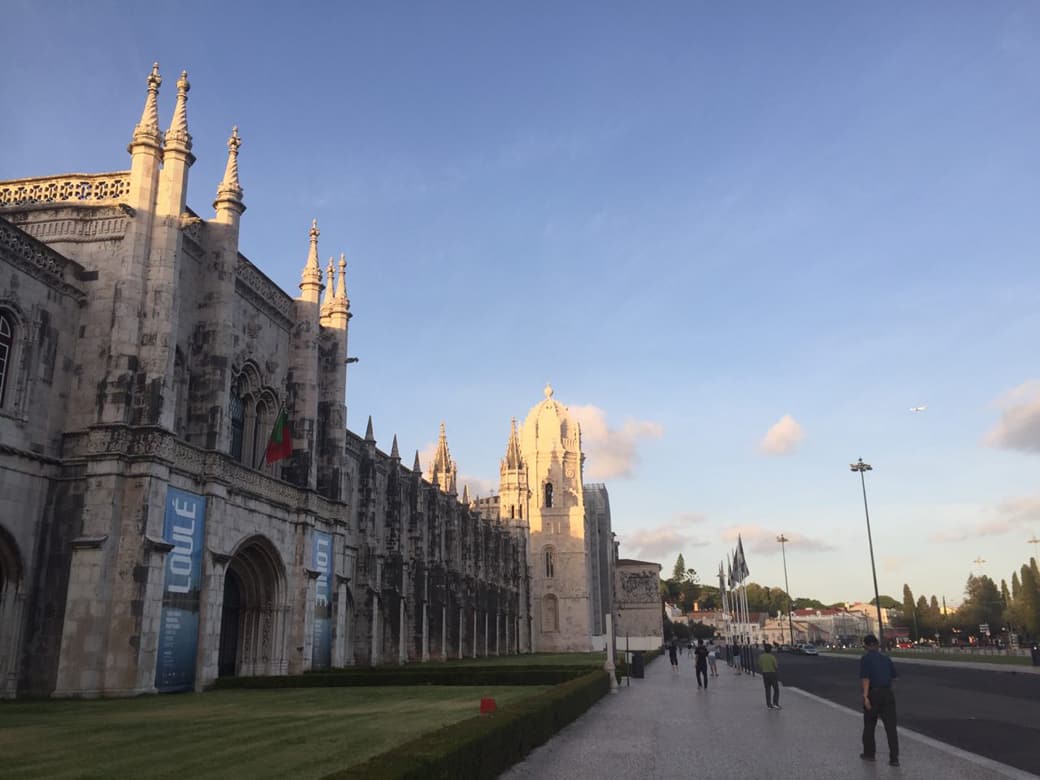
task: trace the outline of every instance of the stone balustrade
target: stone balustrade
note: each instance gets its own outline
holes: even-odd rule
[[[73,174],[49,177],[34,177],[0,182],[0,209],[30,205],[85,202],[91,204],[113,204],[125,199],[129,193],[130,183],[130,171],[100,174]]]

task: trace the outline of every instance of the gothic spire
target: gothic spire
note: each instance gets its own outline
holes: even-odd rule
[[[470,502],[469,499],[468,487],[468,483],[464,485],[463,492],[461,498],[461,503],[468,506]]]
[[[430,470],[429,480],[433,483],[439,485],[442,490],[449,494],[455,492],[456,466],[450,455],[446,439],[446,429],[443,421],[440,426],[439,438]]]
[[[421,475],[421,466],[418,449],[416,450],[412,469],[416,474]]]
[[[390,458],[400,461],[400,457],[397,437],[394,433],[391,451]]]
[[[148,91],[143,111],[139,123],[135,126],[131,146],[142,143],[157,147],[161,146],[162,136],[159,125],[157,98],[162,79],[159,72],[159,64],[155,62],[147,79]]]
[[[170,128],[166,134],[166,148],[179,149],[189,153],[192,146],[192,139],[188,129],[186,106],[187,100],[187,94],[190,89],[190,84],[187,78],[187,71],[183,71],[177,82],[178,93],[173,117]]]
[[[511,421],[511,430],[509,439],[507,445],[505,460],[505,468],[510,469],[519,469],[522,465],[522,458],[516,421],[515,416]]]
[[[333,293],[334,265],[333,258],[330,256],[327,268],[327,282],[325,290],[325,296],[322,308],[329,307],[333,304]]]
[[[322,273],[318,259],[318,239],[320,232],[315,219],[309,232],[310,240],[310,247],[305,267],[302,273],[300,288],[304,294],[302,297],[314,303],[318,303],[322,284]]]
[[[339,275],[337,279],[336,290],[336,299],[347,300],[345,276],[346,266],[345,254],[341,253],[339,263]]]
[[[374,436],[372,418],[369,414],[365,437],[365,441],[373,443],[376,441]]]
[[[238,127],[234,126],[227,143],[228,155],[224,176],[217,190],[217,202],[228,201],[241,205],[243,190],[240,184],[238,166],[238,155],[241,144],[241,139],[238,132]]]

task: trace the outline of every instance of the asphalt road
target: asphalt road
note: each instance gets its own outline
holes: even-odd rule
[[[1040,675],[943,667],[899,662],[895,659],[898,678],[894,684],[899,725],[960,748],[1040,775]],[[857,711],[861,711],[857,659],[853,657],[818,657],[779,654],[780,679],[783,684],[796,687]],[[884,731],[879,722],[877,733],[879,748],[884,749]],[[914,748],[911,743],[901,747],[906,753]]]

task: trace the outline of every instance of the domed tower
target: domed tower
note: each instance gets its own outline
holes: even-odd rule
[[[527,506],[529,533],[528,558],[531,570],[531,626],[534,650],[540,652],[580,652],[592,650],[592,608],[589,586],[591,571],[586,538],[580,427],[570,416],[566,407],[554,399],[551,386],[546,385],[544,400],[531,409],[520,430],[520,449],[529,490]]]

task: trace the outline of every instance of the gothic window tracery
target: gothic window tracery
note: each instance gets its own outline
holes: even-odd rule
[[[8,378],[10,374],[10,360],[13,353],[14,341],[14,330],[12,318],[7,312],[0,311],[0,408],[5,407],[6,402]]]
[[[555,565],[555,551],[553,547],[550,546],[545,548],[544,553],[544,557],[545,577],[550,579],[554,577]]]
[[[552,508],[553,504],[553,486],[551,482],[547,482],[544,486],[544,508]]]

